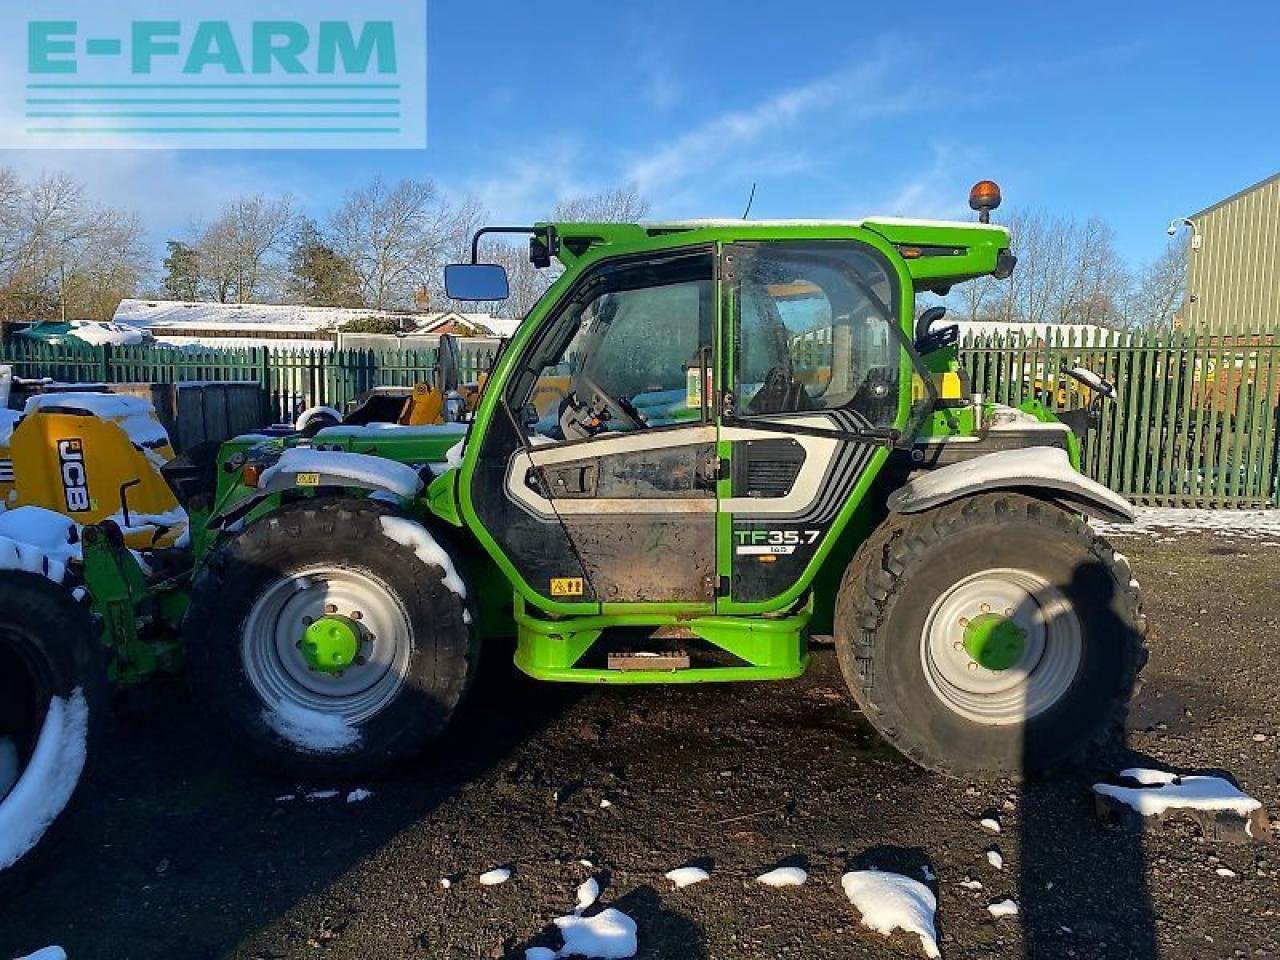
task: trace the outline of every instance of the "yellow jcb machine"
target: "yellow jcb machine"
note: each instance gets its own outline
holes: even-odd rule
[[[151,404],[142,398],[107,393],[54,393],[31,396],[20,416],[10,415],[0,427],[0,495],[6,508],[37,506],[66,515],[83,526],[111,519],[122,529],[127,545],[136,549],[169,546],[186,530],[186,517],[158,469],[176,456]]]

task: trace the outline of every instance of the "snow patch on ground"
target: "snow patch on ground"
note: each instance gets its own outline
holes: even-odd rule
[[[608,908],[590,917],[583,917],[576,914],[555,918],[554,923],[559,928],[564,939],[564,945],[554,956],[565,958],[579,956],[604,960],[621,960],[635,956],[638,949],[637,928],[633,919],[615,908]]]
[[[1170,772],[1131,767],[1120,772],[1119,779],[1134,781],[1140,785],[1136,787],[1099,783],[1093,785],[1094,792],[1126,804],[1142,816],[1159,816],[1172,809],[1189,809],[1232,812],[1244,817],[1261,807],[1261,802],[1245,794],[1224,778],[1213,776],[1180,776]]]
[[[528,947],[525,952],[525,960],[553,960],[557,955],[555,951],[548,947],[540,946]]]
[[[925,884],[897,873],[874,870],[861,870],[844,873],[840,884],[850,901],[860,912],[863,925],[886,936],[899,929],[919,936],[922,948],[928,958],[940,957],[935,924],[936,896]]]
[[[806,882],[808,876],[806,871],[801,868],[793,866],[789,867],[779,867],[762,874],[756,878],[756,882],[767,886],[774,887],[801,886]]]
[[[461,598],[465,598],[467,594],[465,584],[457,572],[450,557],[425,527],[405,517],[385,516],[379,518],[383,531],[390,539],[413,550],[423,564],[441,567],[445,571],[444,585]]]
[[[1090,525],[1100,534],[1111,538],[1132,537],[1159,538],[1161,534],[1207,533],[1220,537],[1280,544],[1280,510],[1219,510],[1151,507],[1138,507],[1136,511],[1136,520],[1131,524],[1116,524],[1093,520]]]
[[[350,804],[362,802],[374,796],[373,792],[365,788],[356,788],[348,793],[346,797],[346,803]]]
[[[577,905],[574,913],[580,914],[594,904],[599,897],[600,890],[598,881],[593,876],[580,884],[576,892]]]
[[[980,820],[979,825],[984,829],[991,833],[998,834],[1001,832],[1001,826],[997,819],[987,817]]]
[[[82,691],[78,688],[67,698],[52,698],[30,761],[18,781],[0,804],[0,871],[10,867],[35,846],[68,803],[79,780],[86,758],[89,715],[89,708]]]
[[[263,719],[275,732],[292,744],[310,752],[321,754],[342,752],[360,743],[360,734],[358,730],[347,725],[343,717],[323,713],[285,702],[263,709]]]
[[[19,960],[67,960],[67,955],[63,948],[56,946],[50,946],[39,950],[32,954],[16,959]]]
[[[509,880],[512,874],[511,870],[507,868],[495,868],[481,874],[478,879],[480,884],[486,886],[493,886],[502,884]]]
[[[983,889],[983,884],[979,881],[970,877],[966,877],[963,881],[960,881],[958,885],[966,889],[974,891],[978,891]]]
[[[1006,898],[988,905],[988,911],[994,918],[999,919],[1018,915],[1019,909],[1017,903],[1011,899]]]
[[[301,447],[285,450],[278,461],[261,474],[258,488],[265,489],[273,478],[282,473],[314,473],[353,480],[373,488],[384,488],[406,499],[416,496],[422,487],[422,481],[416,470],[405,464],[382,457],[338,451],[324,451]]]
[[[678,889],[683,888],[709,879],[709,873],[700,867],[692,866],[685,866],[668,871],[664,876]]]
[[[1000,852],[995,849],[989,849],[986,854],[987,860],[992,867],[997,870],[1002,870],[1004,861]]]

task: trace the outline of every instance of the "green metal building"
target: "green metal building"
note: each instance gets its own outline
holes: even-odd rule
[[[1193,332],[1218,333],[1255,333],[1280,328],[1280,172],[1190,216],[1193,236],[1188,248],[1187,295],[1179,317],[1182,329]]]

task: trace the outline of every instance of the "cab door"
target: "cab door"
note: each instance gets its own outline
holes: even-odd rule
[[[479,517],[529,590],[553,604],[675,604],[687,609],[711,609],[716,591],[717,435],[709,395],[702,389],[716,363],[712,345],[716,306],[713,250],[702,248],[606,263],[584,274],[526,349],[517,372],[504,386],[505,410],[489,424],[470,492]]]
[[[822,546],[839,534],[835,520],[860,480],[884,462],[885,451],[910,417],[910,369],[898,323],[899,297],[897,275],[882,254],[864,243],[849,240],[740,243],[725,246],[723,271],[729,317],[728,374],[721,436],[731,449],[730,496],[721,503],[731,526],[728,594],[721,609],[732,610],[748,604],[759,610],[784,605],[812,578]]]

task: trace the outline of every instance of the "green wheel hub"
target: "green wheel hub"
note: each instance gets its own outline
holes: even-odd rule
[[[974,661],[987,670],[996,671],[1006,670],[1018,663],[1025,653],[1027,637],[1026,631],[1011,619],[999,614],[987,612],[977,615],[964,626],[963,641],[964,649]]]
[[[339,615],[326,615],[310,623],[304,630],[300,648],[309,668],[317,672],[334,674],[341,673],[353,664],[360,650],[362,637],[359,625],[352,619]]]

